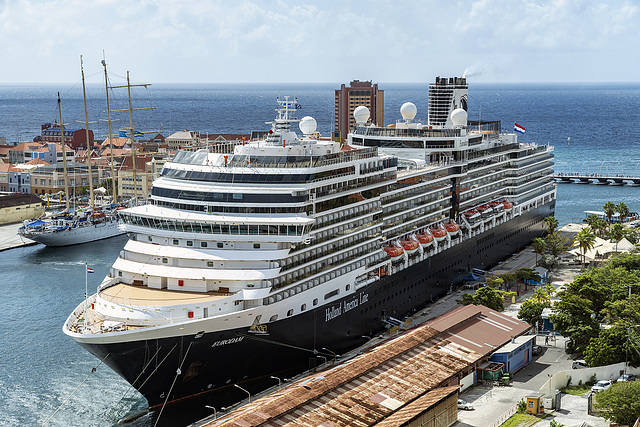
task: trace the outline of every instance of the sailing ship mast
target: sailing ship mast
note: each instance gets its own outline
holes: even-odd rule
[[[86,95],[85,80],[83,66],[82,55],[81,58],[81,65],[82,83],[84,104],[85,124],[85,131],[87,143],[87,158],[89,178],[90,200],[90,206],[93,211],[94,208],[94,202],[93,179],[91,157],[91,143],[89,138],[87,105],[86,100]]]
[[[108,132],[108,136],[110,148],[111,172],[112,190],[113,198],[113,202],[117,204],[117,190],[115,172],[114,162],[113,145],[111,123],[111,114],[109,98],[109,91],[107,69],[107,64],[104,58],[101,62],[104,68],[105,80],[106,93],[107,109]]]
[[[127,85],[107,87],[112,89],[117,88],[128,88],[128,109],[111,110],[115,112],[121,112],[128,111],[129,113],[130,124],[129,131],[132,149],[133,184],[134,192],[134,203],[137,204],[137,176],[135,152],[134,130],[132,112],[135,110],[155,109],[155,107],[147,107],[133,108],[131,100],[131,87],[142,87],[147,88],[151,84],[140,84],[132,85],[130,82],[129,71],[127,71]]]
[[[61,99],[58,91],[58,104],[60,123],[61,143],[62,147],[63,159],[64,183],[65,194],[66,210],[68,213],[69,209],[69,198],[68,179],[66,161],[66,154],[64,136],[64,127],[62,119],[61,104]]]

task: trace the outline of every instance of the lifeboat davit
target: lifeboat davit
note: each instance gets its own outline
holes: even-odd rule
[[[401,247],[395,246],[389,246],[384,248],[384,251],[390,256],[392,260],[396,260],[401,259],[402,256],[405,250]]]
[[[499,201],[493,201],[489,203],[489,206],[494,209],[493,210],[497,212],[503,210],[504,208],[504,203]]]
[[[491,215],[493,213],[493,209],[488,205],[482,205],[477,209],[481,214],[482,217],[487,217]]]
[[[448,233],[446,229],[444,228],[431,228],[430,231],[436,241],[440,242],[446,239]]]
[[[477,210],[472,210],[464,212],[461,214],[470,222],[474,222],[481,217],[481,213]]]
[[[513,203],[506,201],[504,201],[503,204],[504,208],[506,211],[510,211],[513,207]]]
[[[430,233],[421,233],[416,236],[420,245],[424,247],[427,247],[433,244],[435,240],[434,241],[434,236]]]
[[[459,234],[460,230],[460,226],[456,223],[453,221],[448,221],[450,222],[445,223],[445,228],[450,235],[453,236]]]
[[[407,253],[407,254],[411,255],[417,252],[419,247],[419,242],[416,240],[401,240],[401,245],[403,248]]]

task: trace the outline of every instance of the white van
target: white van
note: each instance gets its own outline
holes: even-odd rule
[[[583,360],[575,360],[572,364],[572,369],[577,369],[586,368],[588,367],[585,361]]]

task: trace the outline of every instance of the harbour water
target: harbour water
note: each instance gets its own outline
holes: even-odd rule
[[[53,249],[38,245],[0,252],[1,285],[0,300],[4,314],[0,337],[0,425],[42,425],[68,399],[47,425],[58,426],[78,425],[111,426],[126,415],[145,409],[145,400],[103,364],[91,373],[100,362],[64,335],[60,328],[70,312],[85,296],[85,262],[96,272],[88,276],[89,293],[93,293],[126,242],[125,236],[91,244]],[[633,126],[640,118],[640,84],[530,84],[522,85],[476,84],[470,81],[470,119],[502,120],[503,129],[512,129],[515,121],[527,129],[519,140],[555,145],[556,171],[624,174],[640,176],[640,140]],[[136,128],[161,131],[166,136],[175,131],[184,129],[216,133],[245,133],[269,128],[263,123],[271,119],[276,95],[296,95],[301,106],[300,116],[311,115],[317,119],[321,134],[331,134],[334,91],[339,84],[298,85],[155,85],[143,92],[138,106],[155,106],[156,110],[142,111],[136,117]],[[56,93],[59,89],[63,96],[65,122],[83,119],[80,92],[74,87],[65,89],[52,86],[0,86],[0,136],[5,136],[9,142],[30,140],[39,134],[40,124],[56,118]],[[633,210],[640,211],[640,187],[619,187],[568,184],[559,186],[556,214],[561,224],[582,219],[584,210],[600,210],[605,201],[624,202]],[[418,119],[426,121],[427,84],[380,84],[385,91],[385,124],[391,123],[400,117],[399,108],[407,100],[418,106]],[[164,413],[158,425],[178,425],[175,416],[185,425],[212,412],[201,405],[185,411]],[[103,117],[104,98],[96,82],[91,88],[90,116]],[[127,425],[154,426],[155,415],[146,415]],[[105,123],[99,122],[94,130],[97,137],[106,134]]]

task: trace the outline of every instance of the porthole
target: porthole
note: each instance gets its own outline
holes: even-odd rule
[[[186,242],[187,246],[192,247],[193,245],[193,241],[188,241]]]
[[[301,310],[302,311],[306,310],[306,304],[302,304],[301,307],[300,311]]]
[[[207,242],[203,241],[201,243],[200,241],[200,246],[203,247],[207,247]]]
[[[168,263],[168,259],[166,258],[162,258],[162,263],[166,264]]]
[[[219,248],[223,248],[223,243],[217,243],[217,247]]]
[[[260,247],[260,243],[254,243],[253,246],[254,249],[259,249]]]
[[[269,320],[269,322],[273,322],[277,320],[278,316],[279,315],[275,314],[271,316]]]
[[[345,288],[346,291],[349,291],[350,289],[350,284],[347,284]]]
[[[313,305],[316,306],[318,304],[318,300],[316,297],[313,301]]]
[[[287,312],[287,316],[292,316],[293,314],[293,309],[289,309]]]
[[[213,265],[213,261],[208,261],[207,264],[208,267],[213,267],[214,263]]]
[[[173,245],[177,245],[179,244],[179,240],[177,239],[173,239]]]

